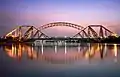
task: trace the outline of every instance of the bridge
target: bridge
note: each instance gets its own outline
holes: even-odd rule
[[[56,22],[52,23],[46,24],[42,26],[41,26],[38,28],[34,27],[36,26],[25,25],[19,26],[6,34],[4,37],[6,39],[11,37],[12,38],[15,40],[20,41],[26,41],[30,40],[34,41],[39,40],[48,40],[46,41],[60,40],[65,41],[63,40],[72,41],[78,41],[76,42],[83,41],[85,39],[93,39],[95,40],[107,38],[110,36],[118,37],[118,35],[105,27],[101,25],[90,25],[86,27],[83,27],[80,25],[75,24],[66,22]],[[79,32],[70,37],[52,37],[48,35],[47,35],[42,31],[44,30],[51,27],[55,27],[56,26],[62,26],[60,27],[64,26],[71,27],[78,30]],[[97,31],[96,29],[97,27]]]

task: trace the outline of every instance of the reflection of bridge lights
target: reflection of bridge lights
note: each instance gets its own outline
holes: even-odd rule
[[[78,51],[79,53],[81,49],[80,44],[79,42],[78,47]]]
[[[55,45],[55,53],[57,53],[57,45]]]
[[[14,51],[12,51],[12,50],[5,47],[5,51],[6,50],[8,55],[13,58],[15,57],[14,54],[15,56]]]
[[[104,53],[104,57],[107,53],[107,44],[105,42]]]
[[[88,59],[95,57],[99,57],[99,54],[97,53],[99,53],[101,49],[100,48],[102,47],[99,47],[99,44],[95,44],[93,45],[89,45],[88,49],[85,54],[85,58]]]
[[[89,59],[89,55],[90,57],[89,52],[85,54],[85,58],[88,59]]]
[[[57,45],[54,47],[55,49],[54,50],[55,52],[52,53],[51,52],[47,52],[44,50],[44,51],[43,50],[41,50],[42,48],[41,48],[42,46],[36,49],[33,48],[34,47],[26,46],[26,45],[13,45],[9,47],[9,46],[8,47],[5,47],[5,50],[9,56],[13,58],[17,58],[18,59],[18,58],[21,58],[26,55],[22,55],[27,52],[27,55],[29,59],[38,59],[43,61],[46,60],[46,61],[52,62],[53,61],[53,62],[59,62],[60,63],[60,62],[63,62],[65,60],[65,61],[69,61],[70,60],[71,61],[79,60],[79,59],[87,59],[87,60],[91,60],[91,59],[98,59],[101,58],[101,55],[104,55],[104,52],[102,53],[101,50],[106,50],[102,48],[106,48],[101,46],[103,46],[103,44],[100,44],[98,45],[98,44],[91,44],[91,46],[89,47],[87,46],[85,49],[84,47],[81,47],[82,45],[79,46],[81,47],[81,52],[78,53],[78,52],[75,51],[73,50],[72,52],[69,52],[69,48],[68,49],[63,49],[64,52],[61,53],[61,52],[60,53],[59,52],[57,53]],[[117,44],[114,44],[114,55],[117,56]],[[115,57],[115,63],[117,61],[117,57]],[[45,53],[43,54],[43,52],[45,51]],[[76,47],[76,50],[77,50],[77,47]],[[39,52],[42,52],[42,53],[39,53]],[[64,54],[66,54],[65,56]],[[45,46],[44,49],[45,49]],[[89,50],[89,49],[91,49]],[[65,47],[65,46],[64,46]],[[49,51],[49,50],[48,50]],[[64,50],[65,50],[65,51]],[[103,58],[104,58],[104,57]]]
[[[43,43],[41,47],[42,55],[44,50],[43,49]]]
[[[67,45],[65,40],[65,54],[67,53],[67,46],[66,45]]]
[[[16,58],[16,57],[20,58],[22,56],[22,52],[21,45],[15,46],[17,45],[12,45],[11,49],[10,49],[6,47],[5,46],[5,50],[6,50],[8,55],[11,57]]]
[[[5,46],[5,50],[10,57],[14,58],[18,58],[18,59],[22,58],[22,54],[25,52],[27,52],[27,54],[29,57],[30,58],[37,58],[37,56],[36,52],[33,51],[33,48],[32,48],[28,46],[23,46],[20,44],[16,45],[14,44],[13,43],[11,47],[7,46],[9,47]]]
[[[114,54],[116,58],[117,56],[117,44],[114,44]]]
[[[13,44],[12,47],[12,57],[15,53],[16,56],[16,46],[15,48]]]
[[[67,54],[67,50],[65,45],[65,54]]]

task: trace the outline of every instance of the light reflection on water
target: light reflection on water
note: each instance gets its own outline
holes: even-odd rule
[[[92,44],[88,44],[75,46],[71,47],[71,46],[66,47],[68,46],[63,47],[65,46],[56,46],[58,45],[50,46],[30,46],[23,44],[14,44],[7,46],[4,47],[4,50],[5,52],[9,57],[17,59],[22,60],[23,55],[24,57],[28,57],[28,59],[35,60],[33,59],[41,60],[45,60],[52,63],[62,62],[66,63],[67,62],[73,61],[81,59],[88,59],[86,60],[95,59],[103,59],[110,56],[116,59],[115,62],[117,62],[118,50],[118,45],[116,44],[105,44],[107,43],[103,44],[96,43]]]
[[[97,43],[95,43],[89,44],[89,43],[87,44],[78,44],[78,46],[59,46],[55,45],[51,46],[42,46],[36,47],[38,46],[33,46],[22,44],[14,44],[8,45],[1,47],[0,57],[1,55],[2,57],[2,71],[3,77],[120,77],[120,72],[119,74],[120,68],[120,61],[119,57],[120,45],[118,44]]]

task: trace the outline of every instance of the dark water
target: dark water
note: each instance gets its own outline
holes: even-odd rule
[[[65,46],[67,47],[62,46],[58,46],[40,47],[32,47],[27,45],[19,44],[12,44],[14,45],[1,46],[0,49],[0,77],[120,77],[120,45],[118,44],[86,44],[70,47],[72,46]]]

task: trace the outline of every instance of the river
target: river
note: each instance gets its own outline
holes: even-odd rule
[[[24,44],[12,44],[1,46],[0,47],[0,77],[120,77],[120,46],[119,44],[97,43],[93,43],[89,44],[85,43],[87,44],[79,44],[76,46],[60,46],[56,45],[48,46],[32,46]]]

